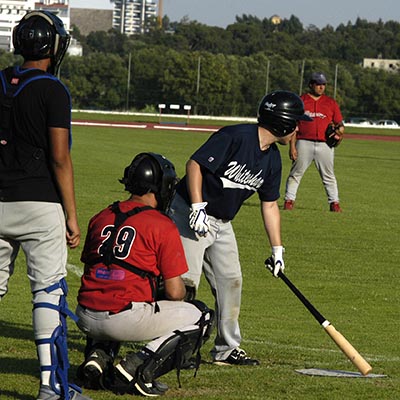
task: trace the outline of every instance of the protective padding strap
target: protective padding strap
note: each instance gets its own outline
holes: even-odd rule
[[[199,339],[202,337],[201,327],[194,327],[196,328],[186,331],[175,330],[173,335],[167,338],[160,346],[155,353],[149,354],[147,360],[138,368],[145,381],[146,382],[150,382],[176,368],[179,387],[181,387],[180,378],[180,372],[183,365],[189,362],[191,358],[198,350]]]
[[[66,280],[63,278],[58,282],[44,289],[39,290],[32,293],[34,294],[41,291],[45,291],[46,293],[50,293],[60,288],[63,292],[63,296],[60,296],[60,302],[58,306],[50,303],[39,302],[34,304],[33,309],[40,308],[40,307],[49,308],[59,311],[60,315],[60,320],[62,316],[63,318],[70,317],[74,322],[78,322],[78,318],[68,307],[66,297],[68,293],[68,286]]]
[[[63,293],[60,297],[59,306],[50,303],[44,302],[35,303],[33,308],[49,308],[59,312],[60,324],[53,332],[51,338],[39,339],[35,341],[36,346],[48,344],[50,348],[51,360],[51,365],[45,366],[41,366],[41,371],[50,371],[50,384],[53,391],[58,395],[63,395],[66,399],[70,400],[70,388],[80,393],[82,391],[78,386],[68,383],[68,372],[69,366],[67,340],[67,328],[66,317],[70,316],[75,322],[79,319],[68,308],[66,297],[68,291],[68,287],[64,278],[57,283],[52,285],[47,288],[35,292],[44,291],[50,293],[58,289],[62,289]]]

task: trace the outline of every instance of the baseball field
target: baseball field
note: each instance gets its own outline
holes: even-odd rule
[[[400,398],[400,206],[400,141],[367,140],[350,138],[343,141],[336,151],[336,170],[343,214],[329,213],[324,189],[314,166],[310,167],[303,179],[294,211],[282,211],[282,234],[285,247],[286,274],[323,315],[335,326],[373,367],[372,373],[386,377],[348,377],[321,377],[298,374],[297,370],[310,368],[358,372],[300,302],[280,279],[273,278],[263,265],[270,252],[260,215],[259,203],[256,195],[245,203],[234,222],[241,258],[244,283],[240,321],[243,338],[242,346],[250,356],[260,359],[259,367],[223,367],[210,364],[209,351],[213,343],[207,343],[202,351],[202,363],[195,379],[192,371],[181,371],[182,388],[179,388],[174,370],[160,379],[171,387],[164,397],[170,399],[185,399],[354,400],[392,400]],[[69,252],[69,305],[74,311],[82,268],[80,257],[87,225],[91,216],[115,200],[122,200],[127,196],[118,180],[134,155],[145,150],[163,154],[175,164],[179,176],[183,176],[185,162],[194,150],[207,139],[209,133],[172,130],[154,130],[101,127],[74,126],[72,155],[74,161],[78,210],[83,239],[78,249]],[[0,305],[0,400],[31,400],[36,398],[39,382],[39,375],[31,324],[31,296],[22,252],[9,286],[9,292]],[[85,339],[73,322],[68,320],[69,333],[70,377],[74,378],[77,367],[82,361]],[[86,394],[95,400],[121,400],[133,397],[86,390]],[[198,296],[212,308],[213,302],[207,283],[203,280]],[[284,170],[281,193],[290,167],[287,148],[281,147]],[[121,349],[122,355],[135,349],[139,344],[127,343]]]

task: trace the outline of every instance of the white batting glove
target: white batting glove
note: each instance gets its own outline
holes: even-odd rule
[[[189,215],[189,224],[190,228],[196,232],[200,236],[206,236],[209,230],[209,222],[207,214],[205,208],[208,203],[206,202],[199,203],[192,203],[191,207],[192,211]]]
[[[279,271],[280,271],[284,272],[285,266],[283,258],[284,249],[283,246],[272,246],[272,258],[271,256],[273,263],[273,275],[278,278]]]

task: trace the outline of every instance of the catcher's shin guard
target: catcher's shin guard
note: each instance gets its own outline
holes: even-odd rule
[[[189,362],[190,358],[194,355],[198,348],[199,338],[201,335],[201,327],[193,325],[186,331],[177,330],[160,345],[156,352],[152,352],[146,348],[141,351],[146,354],[146,358],[142,365],[138,367],[137,375],[137,379],[149,383],[153,382],[157,378],[176,368],[179,385],[180,387],[180,371],[183,365]]]
[[[69,395],[70,387],[80,392],[80,388],[68,383],[68,372],[69,366],[67,342],[67,328],[66,317],[69,316],[76,322],[77,318],[68,308],[66,297],[68,289],[65,279],[61,279],[58,283],[52,285],[47,288],[33,292],[33,314],[35,335],[35,339],[41,372],[41,377],[48,376],[49,384],[50,388],[58,395],[65,399],[69,399]],[[43,313],[42,309],[46,309],[46,314]],[[49,334],[49,330],[54,330],[50,333]]]
[[[176,330],[173,335],[166,339],[163,344],[159,347],[155,353],[149,355],[149,357],[138,370],[145,382],[151,382],[158,377],[165,374],[176,367],[179,386],[180,388],[180,371],[184,365],[188,365],[193,358],[195,358],[195,376],[199,367],[201,359],[200,352],[201,347],[210,336],[213,324],[214,316],[214,312],[207,307],[203,302],[194,299],[191,303],[197,307],[203,313],[197,324],[186,328],[185,330]]]

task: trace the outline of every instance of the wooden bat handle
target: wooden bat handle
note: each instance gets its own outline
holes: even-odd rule
[[[323,327],[325,330],[341,350],[357,368],[364,376],[369,374],[372,371],[372,367],[368,363],[357,351],[340,332],[336,330],[334,326],[330,324]]]

